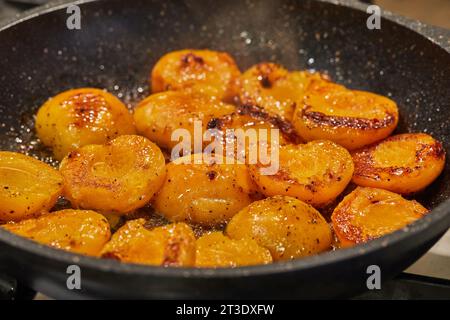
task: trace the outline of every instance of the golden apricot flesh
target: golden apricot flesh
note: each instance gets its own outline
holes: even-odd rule
[[[332,237],[331,230],[328,224],[318,211],[311,206],[297,199],[286,196],[277,196],[254,202],[234,216],[226,228],[226,234],[232,239],[245,239],[249,238],[255,240],[259,245],[268,249],[271,253],[274,261],[286,260],[303,257],[319,253],[329,249],[331,246]]]
[[[195,237],[191,228],[187,225],[183,223],[172,224],[152,229],[147,229],[145,219],[138,219],[129,221],[116,232],[102,250],[101,256],[105,258],[113,259],[125,262],[161,266],[193,266],[195,263]]]
[[[344,87],[324,80],[311,82],[304,98],[297,106],[292,119],[294,126],[301,137],[307,141],[322,139],[331,140],[341,145],[349,150],[353,150],[383,139],[390,135],[396,127],[398,122],[398,110],[395,102],[383,96],[368,92],[348,89]]]
[[[98,256],[101,250],[110,238],[111,234],[109,225],[105,217],[93,211],[87,210],[76,210],[68,209],[54,212],[47,213],[37,218],[25,220],[15,223],[11,223],[1,226],[7,230],[18,235],[55,248],[77,253],[94,256]]]
[[[63,177],[59,172],[50,166],[34,158],[15,152],[0,151],[0,222],[17,221],[37,216],[46,211],[50,210],[55,204],[63,189]]]
[[[239,79],[240,97],[241,102],[245,105],[250,105],[259,106],[271,114],[276,115],[287,121],[291,121],[294,110],[299,100],[301,100],[309,83],[313,79],[321,79],[323,76],[318,73],[312,73],[305,71],[300,71],[290,72],[278,64],[272,63],[260,63],[246,70]]]
[[[259,246],[256,241],[249,239],[234,240],[227,237],[221,232],[212,232],[212,233],[204,235],[197,240],[196,245],[196,267],[207,267],[211,268],[230,267],[234,267],[251,265],[266,264],[272,262],[272,258],[269,250]]]
[[[353,177],[353,182],[358,185],[369,187],[380,188],[403,194],[408,194],[422,190],[435,180],[439,176],[443,169],[445,164],[445,151],[441,143],[429,135],[421,133],[413,134],[401,134],[390,137],[376,144],[356,151],[352,154],[355,165],[355,171]]]
[[[236,80],[239,76],[240,72],[234,60],[229,54],[222,52],[207,50],[182,50],[169,53],[160,58],[153,68],[151,75],[151,85],[153,93],[171,90],[184,90],[195,91],[220,99],[218,100],[232,101],[236,93]]]
[[[354,170],[352,159],[348,151],[342,147],[330,141],[322,140],[317,140],[306,144],[294,145],[287,145],[279,147],[279,167],[275,174],[263,174],[262,170],[265,166],[259,163],[249,166],[249,170],[253,179],[259,187],[262,193],[267,196],[284,195],[295,197],[312,205],[320,207],[334,200],[345,188],[350,181]]]
[[[332,220],[333,228],[338,239],[341,247],[349,247],[375,239],[402,228],[427,214],[428,210],[414,200],[407,200],[395,193],[385,190],[373,188],[362,187],[358,187],[343,199],[334,210],[332,214]]]
[[[179,158],[167,165],[165,182],[153,201],[156,211],[172,221],[178,221],[194,223],[204,225],[215,225],[225,223],[241,209],[252,202],[256,195],[256,187],[252,181],[245,165],[224,157],[217,157],[206,154],[195,154]]]
[[[190,146],[194,148],[195,129],[195,125],[194,121],[199,121],[202,132],[200,134],[207,129],[207,125],[210,120],[233,112],[235,107],[203,94],[195,93],[191,93],[184,91],[169,91],[151,95],[140,103],[136,108],[134,114],[135,121],[138,132],[156,143],[162,148],[169,150],[179,143],[179,137],[175,135],[177,130],[182,129],[186,130],[190,134],[191,140]]]
[[[103,90],[92,88],[82,88],[65,91],[48,100],[38,111],[35,125],[38,136],[44,145],[51,147],[54,155],[56,159],[60,160],[70,152],[79,147],[90,144],[103,144],[112,139],[120,135],[135,133],[133,119],[127,108],[121,101],[111,94]]]
[[[164,181],[165,171],[165,159],[160,149],[153,143],[144,137],[133,135],[123,135],[103,145],[88,145],[71,152],[61,163],[60,170],[65,180],[64,195],[74,207],[97,210],[103,213],[112,213],[125,214],[143,206],[150,200],[159,189]]]

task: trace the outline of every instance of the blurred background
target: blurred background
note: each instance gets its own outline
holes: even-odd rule
[[[385,9],[404,16],[419,20],[426,23],[445,28],[450,29],[450,0],[374,0],[373,3],[376,4]]]

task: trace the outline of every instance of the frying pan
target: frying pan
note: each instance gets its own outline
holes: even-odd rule
[[[367,15],[364,5],[348,1],[239,0],[217,1],[90,0],[77,2],[82,11],[81,30],[66,29],[66,5],[59,3],[38,9],[0,28],[0,149],[27,152],[43,158],[45,153],[36,143],[32,128],[33,114],[47,98],[69,88],[88,86],[106,88],[131,105],[148,94],[148,74],[156,60],[168,51],[184,48],[207,48],[226,51],[233,55],[242,69],[261,61],[275,61],[292,69],[313,69],[327,72],[334,80],[355,89],[364,89],[391,97],[398,103],[401,117],[398,132],[427,132],[442,140],[448,155],[450,143],[450,46],[437,36],[433,28],[386,13],[381,22],[381,30],[368,30],[366,26]],[[374,264],[380,267],[382,281],[389,279],[410,265],[430,248],[450,226],[450,164],[447,156],[446,170],[434,183],[416,198],[432,210],[431,214],[402,230],[360,246],[296,260],[268,265],[226,269],[163,268],[120,263],[116,261],[91,258],[49,248],[0,230],[0,264],[2,271],[35,289],[55,298],[315,298],[346,297],[366,289],[367,267]],[[81,270],[81,290],[67,290],[67,266],[77,264]]]

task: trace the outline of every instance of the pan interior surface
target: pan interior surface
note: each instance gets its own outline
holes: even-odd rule
[[[0,149],[29,153],[53,164],[48,151],[39,144],[34,133],[34,115],[40,105],[50,97],[64,90],[87,86],[105,88],[127,103],[131,110],[139,100],[149,95],[148,80],[151,68],[162,55],[170,51],[186,48],[204,48],[229,52],[243,70],[258,62],[271,61],[279,63],[290,69],[307,69],[325,72],[334,80],[351,88],[366,90],[385,95],[397,102],[400,110],[400,121],[397,132],[426,132],[441,140],[448,155],[450,147],[450,54],[418,33],[383,18],[380,30],[368,30],[366,24],[368,15],[364,12],[325,2],[285,0],[276,1],[264,0],[199,1],[103,0],[81,3],[81,30],[69,30],[66,25],[68,15],[64,8],[39,15],[0,31]],[[433,184],[414,198],[432,210],[450,197],[450,165],[448,156],[445,170]],[[274,265],[274,271],[283,268]]]
[[[32,153],[45,159],[49,153],[37,144],[33,128],[33,116],[42,103],[59,92],[72,88],[91,86],[107,89],[126,102],[131,108],[148,94],[148,81],[151,68],[162,55],[170,51],[185,48],[206,48],[229,52],[243,70],[258,62],[271,61],[279,63],[289,69],[307,69],[325,72],[334,80],[351,88],[372,91],[389,97],[399,104],[401,120],[397,132],[426,132],[442,140],[446,149],[449,150],[450,56],[446,51],[413,31],[384,19],[380,30],[368,30],[366,24],[368,15],[363,12],[324,2],[284,0],[280,1],[206,1],[188,0],[171,2],[138,0],[129,5],[120,0],[88,2],[82,5],[81,30],[68,30],[66,20],[69,16],[64,9],[42,15],[13,26],[0,33],[1,70],[0,79],[0,149]],[[450,179],[448,165],[447,170],[420,198],[431,209],[450,196],[449,186],[443,184]]]

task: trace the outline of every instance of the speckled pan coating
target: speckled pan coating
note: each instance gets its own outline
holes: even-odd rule
[[[399,104],[401,119],[398,132],[427,132],[442,140],[448,154],[450,143],[450,45],[447,32],[386,13],[379,30],[367,30],[365,6],[348,1],[241,0],[223,1],[205,1],[100,0],[96,1],[80,1],[82,13],[82,30],[70,31],[65,26],[67,16],[63,4],[46,6],[0,28],[0,149],[25,151],[45,159],[47,153],[39,147],[32,132],[33,114],[48,97],[68,88],[87,86],[106,88],[127,102],[131,108],[148,93],[148,76],[152,66],[160,56],[168,51],[184,48],[207,48],[227,51],[233,55],[242,69],[264,60],[279,62],[290,69],[307,68],[326,72],[335,80],[352,88],[368,90],[389,96]],[[374,264],[380,265],[385,280],[400,272],[428,249],[450,224],[450,166],[448,159],[445,171],[419,199],[434,212],[410,227],[365,245],[299,260],[263,266],[224,270],[168,269],[121,264],[114,261],[101,261],[54,250],[0,231],[0,266],[38,290],[55,297],[157,297],[162,298],[185,297],[331,297],[348,295],[364,289],[367,265]],[[65,286],[65,267],[75,262],[84,270],[82,291],[68,291]]]

